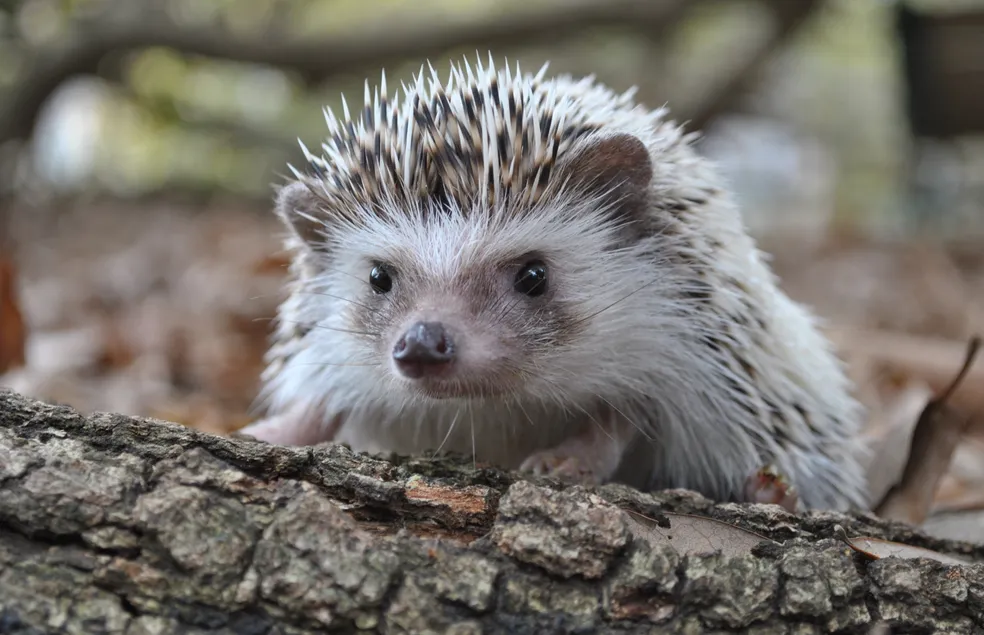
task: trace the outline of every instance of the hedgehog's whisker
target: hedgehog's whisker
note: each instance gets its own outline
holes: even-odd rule
[[[367,305],[351,299],[323,292],[319,292],[297,289],[295,293],[311,295],[316,295],[328,297],[350,303],[373,313],[377,313],[377,310]]]
[[[594,318],[633,296],[637,293],[665,279],[661,277],[656,277],[643,285],[624,295],[608,305],[573,322],[570,326],[576,326]]]
[[[578,403],[575,402],[571,404],[590,419],[593,424],[610,440],[614,442],[614,437],[610,434],[596,417]]]
[[[365,336],[370,337],[378,337],[380,333],[347,329],[327,326],[322,324],[311,324],[307,322],[276,317],[267,317],[265,318],[255,318],[253,322],[262,321],[277,321],[281,322],[305,325],[315,329],[319,329]]]
[[[646,439],[651,441],[652,437],[644,428],[640,426],[612,404],[608,399],[599,395],[594,396],[602,401],[615,412],[622,417],[642,434]],[[555,397],[557,401],[562,403],[566,407],[573,406],[582,412],[594,421],[599,427],[605,435],[611,439],[612,437],[597,420],[574,400],[559,398]],[[538,378],[557,390],[559,395],[563,396],[565,393],[564,387],[544,377]]]
[[[300,363],[296,362],[290,365],[293,366],[312,366],[335,367],[377,367],[381,365],[379,362],[373,363],[352,363],[344,362],[340,363],[320,362],[310,362]]]
[[[640,432],[647,440],[652,441],[653,437],[641,426],[637,424],[634,420],[630,418],[623,412],[615,406],[607,399],[599,395],[595,395],[600,399],[606,403],[610,408]]]
[[[517,397],[514,401],[521,412],[531,426],[535,425],[525,408],[523,407],[522,400]]]
[[[503,321],[521,301],[521,299],[517,299],[510,304],[506,306],[504,310],[500,312],[499,316],[497,318],[497,322]]]
[[[499,313],[495,319],[495,323],[498,323],[505,319],[512,310],[518,305],[521,300],[521,298],[508,305]],[[503,292],[496,298],[495,302],[496,304],[506,296],[512,289]],[[516,282],[524,280],[531,274],[528,272]]]
[[[332,273],[338,273],[349,277],[361,283],[366,284],[368,283],[368,279],[362,278],[342,269],[336,268],[325,268],[325,271]]]
[[[431,458],[438,456],[446,443],[450,436],[453,431],[457,421],[460,414],[460,408],[456,411],[448,430],[448,431],[439,447],[434,451]]]
[[[326,325],[314,325],[314,328],[338,332],[364,336],[369,337],[379,337],[379,334],[367,331],[363,331],[348,329],[325,326]]]
[[[507,290],[502,292],[497,296],[495,298],[492,303],[494,305],[498,305],[500,302],[511,290]],[[499,313],[495,316],[495,322],[497,323],[503,319],[506,316],[505,309],[500,309]]]
[[[471,435],[472,447],[473,465],[473,469],[477,469],[477,457],[475,435],[475,428],[474,411],[472,408],[468,408],[471,422]]]
[[[611,440],[614,441],[613,436],[609,433],[595,416],[575,401],[572,401],[568,404],[582,413],[601,430],[603,434]],[[544,381],[553,388],[560,389],[561,387],[549,380],[540,379]],[[530,422],[532,424],[528,414],[523,410],[524,414]],[[521,411],[523,407],[520,405]]]

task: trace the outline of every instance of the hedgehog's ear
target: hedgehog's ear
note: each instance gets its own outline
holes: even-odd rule
[[[325,221],[320,219],[324,217],[323,202],[309,184],[301,181],[292,181],[277,192],[275,202],[275,209],[277,214],[287,226],[307,247],[314,248],[324,242]]]
[[[613,216],[637,218],[645,212],[648,200],[648,194],[653,175],[653,166],[647,147],[637,136],[618,132],[612,135],[587,141],[580,150],[576,150],[573,157],[564,169],[572,184],[585,194],[597,196],[609,207]]]

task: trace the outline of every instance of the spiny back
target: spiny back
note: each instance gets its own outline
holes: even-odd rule
[[[682,136],[676,126],[665,124],[662,110],[652,111],[633,104],[634,89],[618,94],[589,77],[576,81],[566,75],[545,79],[546,64],[534,76],[506,66],[497,70],[490,56],[488,67],[478,59],[475,70],[467,61],[453,65],[447,82],[441,82],[432,66],[427,80],[423,69],[392,98],[388,94],[385,72],[378,88],[365,84],[365,104],[360,116],[353,117],[343,96],[343,119],[338,119],[329,107],[324,110],[330,134],[319,157],[302,145],[309,165],[322,180],[322,195],[338,209],[347,206],[386,214],[436,195],[456,200],[463,211],[481,202],[489,208],[529,209],[565,184],[555,168],[559,157],[583,136],[602,130],[648,127],[658,131],[663,123],[664,142],[671,146]]]

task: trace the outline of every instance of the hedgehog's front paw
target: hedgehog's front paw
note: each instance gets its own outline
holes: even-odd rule
[[[616,471],[630,442],[635,436],[636,428],[616,412],[602,410],[603,416],[583,422],[579,430],[556,446],[533,453],[520,466],[520,470],[543,476],[551,476],[559,479],[584,485],[597,485],[608,481]]]
[[[343,423],[342,415],[336,415],[326,421],[321,413],[302,404],[297,404],[284,412],[250,423],[235,433],[236,437],[248,436],[270,444],[293,446],[307,446],[332,441]]]
[[[584,457],[570,454],[559,448],[534,453],[521,464],[520,470],[542,476],[551,476],[562,480],[579,484],[590,485],[600,484],[603,480],[596,467],[590,464]]]
[[[749,502],[777,504],[794,514],[802,508],[796,488],[772,464],[755,471],[746,478],[745,485],[745,500]]]

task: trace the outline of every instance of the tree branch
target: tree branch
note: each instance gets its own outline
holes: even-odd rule
[[[902,525],[831,513],[795,517],[774,506],[715,505],[696,495],[678,490],[652,495],[612,485],[591,492],[472,466],[470,460],[377,459],[337,446],[295,449],[208,435],[173,424],[112,414],[85,415],[0,391],[0,630],[18,632],[269,632],[352,631],[490,633],[686,631],[775,632],[824,629],[862,633],[883,620],[896,632],[924,631],[971,632],[984,628],[984,567],[895,558],[868,561],[836,540],[838,524],[851,535],[879,536],[983,560],[984,546],[935,540]],[[766,541],[743,553],[680,552],[674,541],[653,542],[631,522],[625,508],[654,517],[672,513],[696,514],[756,532]]]
[[[150,9],[145,2],[116,3],[101,16],[80,22],[57,50],[40,51],[28,65],[19,82],[0,103],[0,142],[30,137],[41,105],[67,78],[94,72],[108,54],[155,46],[166,47],[188,54],[275,67],[299,73],[313,82],[330,76],[417,58],[435,57],[455,48],[496,49],[550,38],[551,43],[573,37],[587,29],[614,26],[651,29],[672,22],[687,4],[684,0],[567,0],[540,4],[504,15],[437,19],[431,15],[392,16],[327,37],[287,42],[264,33],[248,38],[210,27],[189,27],[176,24],[163,11]]]
[[[799,31],[799,28],[816,10],[823,0],[774,0],[766,2],[776,21],[772,33],[736,71],[730,78],[711,88],[707,96],[700,100],[695,113],[687,122],[687,127],[693,130],[703,130],[708,123],[730,108],[738,101],[761,74],[766,65],[773,59],[777,51],[783,46]]]

